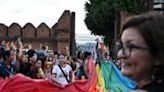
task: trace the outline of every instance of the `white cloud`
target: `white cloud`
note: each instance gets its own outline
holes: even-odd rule
[[[11,23],[16,22],[23,26],[27,23],[30,22],[36,26],[36,27],[42,22],[44,22],[51,27],[57,22],[64,10],[69,10],[76,13],[76,34],[90,34],[90,31],[88,31],[85,25],[84,20],[85,13],[84,10],[84,5],[86,0],[0,0],[0,13],[1,11],[0,18],[0,22],[5,24],[9,26]]]

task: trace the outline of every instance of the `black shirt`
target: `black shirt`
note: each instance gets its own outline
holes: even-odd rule
[[[30,69],[30,68],[32,64],[28,62],[20,62],[20,67],[18,73],[21,73],[27,76],[29,74],[27,74]]]
[[[145,90],[149,92],[164,92],[164,83],[162,83],[152,82],[142,87],[141,89]]]

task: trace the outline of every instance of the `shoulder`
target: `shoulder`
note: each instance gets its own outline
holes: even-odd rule
[[[68,70],[72,70],[71,66],[68,64],[67,64],[65,68],[70,69]]]
[[[6,64],[4,62],[0,62],[0,66],[4,66]]]
[[[5,68],[5,64],[4,63],[0,63],[0,68],[3,69]]]
[[[143,87],[142,89],[147,90],[149,92],[163,92],[164,90],[164,83],[163,83],[152,82],[148,84]]]
[[[54,65],[52,69],[53,74],[55,71],[55,74],[58,70],[59,72],[59,68],[60,69],[58,65]]]
[[[58,65],[54,65],[53,68],[58,68],[59,66]]]

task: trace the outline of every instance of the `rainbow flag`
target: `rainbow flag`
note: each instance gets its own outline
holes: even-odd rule
[[[102,71],[99,64],[96,66],[96,70],[98,75],[97,86],[99,90],[99,92],[108,92],[105,86],[105,82]]]
[[[100,64],[95,67],[95,66],[92,59],[89,59],[89,63],[88,67],[89,73],[88,72],[89,78],[90,79],[81,81],[82,80],[78,80],[72,83],[69,83],[65,88],[61,88],[59,84],[53,83],[46,80],[40,79],[32,79],[21,74],[18,74],[10,78],[6,79],[0,78],[0,92],[40,92],[128,92],[136,87],[137,85],[136,83],[126,77],[122,75],[121,74],[117,67],[114,65],[112,61],[100,61]]]
[[[112,61],[102,61],[104,60],[100,61],[100,64],[98,65],[100,73],[99,71],[98,76],[99,76],[98,78],[98,82],[100,86],[100,88],[104,89],[103,90],[103,92],[128,92],[137,87],[137,83],[133,81],[122,75],[120,71]]]

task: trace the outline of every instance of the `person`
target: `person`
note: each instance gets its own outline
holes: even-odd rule
[[[77,60],[78,59],[74,57],[70,60],[71,64],[70,65],[75,76],[77,72],[79,68],[80,67],[77,67],[79,64]]]
[[[164,90],[164,81],[163,83],[164,75],[164,41],[164,16],[154,12],[149,12],[149,13],[137,15],[127,19],[125,23],[122,27],[120,38],[121,39],[117,42],[118,50],[117,56],[121,63],[121,71],[123,75],[125,75],[133,80],[137,81],[138,87],[132,92],[163,92]]]
[[[39,59],[34,62],[33,63],[30,68],[28,72],[27,71],[27,76],[28,76],[35,79],[44,79],[45,78],[44,73],[42,67],[42,61]]]
[[[54,52],[53,59],[53,65],[59,64],[58,58],[59,56],[58,52]]]
[[[28,71],[30,70],[31,64],[28,60],[28,58],[26,54],[23,54],[19,60],[19,69],[17,73],[22,73],[22,74],[27,76]]]
[[[13,61],[15,57],[15,52],[14,52],[10,50],[6,50],[8,51],[4,51],[3,58],[4,61],[0,63],[0,77],[7,78],[5,77],[9,77],[15,74],[16,72],[16,66],[12,64]]]
[[[69,84],[69,82],[73,81],[73,74],[71,66],[68,64],[67,65],[67,60],[63,58],[64,59],[59,59],[59,64],[53,66],[52,73],[52,77],[51,77],[53,82],[55,82],[61,85],[61,87],[65,87],[65,85]]]
[[[92,56],[91,52],[85,51],[84,54],[83,60],[81,64],[80,62],[80,66],[78,70],[76,75],[78,80],[79,79],[82,80],[80,79],[84,80],[89,79],[89,74],[88,76],[89,70],[88,68],[89,64],[89,59],[93,57]]]
[[[53,57],[49,56],[48,55],[45,59],[47,60],[44,60],[43,65],[43,69],[45,76],[46,81],[47,80],[51,80],[51,72],[53,65],[54,67],[53,61]]]

